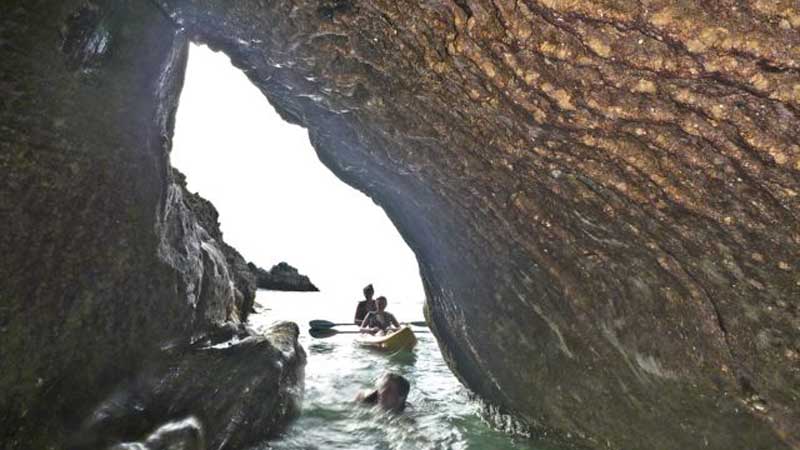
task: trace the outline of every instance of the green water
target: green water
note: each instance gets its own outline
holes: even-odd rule
[[[279,439],[257,446],[253,450],[288,450],[327,449],[366,450],[434,449],[449,450],[483,449],[490,450],[544,450],[525,438],[516,437],[494,430],[478,417],[479,405],[470,400],[466,390],[448,369],[431,334],[417,333],[419,342],[413,353],[400,354],[392,357],[357,347],[353,342],[354,334],[343,334],[323,339],[313,339],[307,333],[307,322],[312,319],[323,319],[346,323],[352,315],[355,302],[333,299],[323,294],[280,293],[260,291],[256,302],[262,306],[250,320],[254,327],[263,327],[276,320],[291,320],[301,325],[301,343],[307,352],[306,387],[302,414]],[[408,409],[401,415],[389,414],[355,404],[353,400],[359,390],[369,388],[384,371],[393,371],[401,374],[411,381]],[[402,321],[422,320],[422,302],[391,302],[388,309]],[[338,327],[351,330],[356,327]]]

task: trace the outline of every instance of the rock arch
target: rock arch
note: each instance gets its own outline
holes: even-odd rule
[[[418,256],[426,286],[430,322],[454,371],[477,394],[534,429],[597,448],[692,448],[702,442],[712,448],[800,448],[799,423],[800,265],[798,106],[800,102],[800,14],[790,1],[465,1],[421,2],[160,0],[153,3],[65,2],[38,11],[21,1],[4,5],[2,134],[4,178],[0,205],[14,218],[2,239],[4,288],[3,359],[18,362],[1,384],[16,387],[2,399],[12,412],[40,397],[38,373],[47,373],[41,384],[59,392],[58,373],[85,361],[86,370],[68,375],[70,381],[88,383],[121,376],[132,368],[107,364],[120,351],[135,361],[162,339],[210,326],[186,308],[186,286],[198,278],[196,263],[170,267],[157,252],[170,182],[166,156],[187,36],[226,52],[262,91],[286,120],[306,126],[321,160],[345,181],[371,195],[385,209]],[[178,319],[165,328],[145,325],[150,314],[167,311]],[[56,335],[70,337],[51,351],[24,361],[21,355],[45,346]],[[80,326],[98,326],[110,317],[120,317],[116,327],[86,338]],[[101,345],[92,357],[74,352],[87,344]],[[12,414],[10,423],[25,427],[28,422]]]

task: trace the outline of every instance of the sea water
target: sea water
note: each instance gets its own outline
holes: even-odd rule
[[[424,328],[414,327],[419,342],[414,350],[391,356],[359,347],[354,342],[355,334],[340,334],[323,339],[311,338],[308,333],[308,320],[323,319],[339,323],[352,321],[358,294],[350,298],[335,297],[321,293],[286,293],[258,291],[256,311],[249,320],[257,330],[275,321],[286,320],[297,322],[301,329],[300,341],[307,353],[305,392],[302,413],[278,439],[258,445],[252,450],[308,450],[312,449],[373,450],[479,450],[545,450],[528,439],[494,430],[479,417],[480,405],[470,399],[468,392],[450,371],[443,359],[434,337]],[[354,399],[359,391],[373,386],[375,379],[387,371],[399,373],[411,382],[407,410],[401,414],[390,414],[356,404]],[[390,299],[387,309],[401,321],[422,321],[422,301],[398,301]],[[338,326],[341,331],[356,331],[355,326]]]

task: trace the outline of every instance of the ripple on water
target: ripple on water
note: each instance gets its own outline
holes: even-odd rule
[[[341,334],[325,339],[313,339],[304,332],[300,339],[308,354],[306,373],[306,389],[302,414],[280,438],[253,448],[253,450],[338,450],[544,450],[527,440],[519,439],[492,429],[477,417],[478,408],[444,363],[437,344],[430,334],[418,333],[419,342],[414,352],[390,356],[354,346],[352,334]],[[408,409],[402,414],[398,415],[355,404],[354,399],[360,390],[371,388],[376,378],[386,371],[398,372],[412,382]],[[253,315],[251,321],[256,326],[263,326],[273,320],[293,320],[303,325],[313,318],[309,312],[324,317],[320,304],[297,305],[304,300],[295,295],[283,296],[270,293],[269,303],[272,310]],[[417,304],[403,305],[392,305],[395,314],[402,318],[415,319],[421,306]],[[327,312],[330,319],[340,318],[341,310]]]

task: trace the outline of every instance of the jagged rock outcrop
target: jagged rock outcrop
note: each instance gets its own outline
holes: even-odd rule
[[[464,0],[424,2],[158,0],[126,3],[98,2],[4,2],[0,8],[0,88],[3,100],[0,112],[0,209],[8,219],[0,236],[1,361],[9,362],[0,375],[3,436],[17,448],[21,437],[36,437],[40,448],[59,435],[63,417],[80,418],[101,391],[166,339],[204,329],[238,312],[220,284],[224,258],[203,248],[169,178],[169,132],[184,56],[180,27],[193,38],[225,51],[288,121],[306,126],[321,160],[342,179],[372,196],[386,211],[416,253],[428,296],[428,318],[453,371],[477,394],[534,431],[597,448],[800,449],[800,195],[800,14],[794,0],[588,0]]]
[[[257,287],[261,289],[281,291],[294,291],[303,292],[320,291],[310,280],[308,276],[300,274],[298,270],[285,262],[280,262],[267,271],[262,268],[258,267],[254,263],[249,263],[249,267],[256,277]]]
[[[172,172],[174,183],[180,188],[183,201],[187,208],[196,218],[200,226],[206,231],[223,253],[229,269],[233,277],[237,310],[249,313],[253,308],[256,288],[263,289],[285,291],[318,291],[308,277],[300,274],[298,270],[285,262],[281,262],[267,271],[252,263],[248,263],[238,251],[224,242],[219,220],[219,213],[211,202],[196,193],[191,193],[187,190],[185,175],[173,167]]]
[[[113,445],[112,436],[145,443],[150,433],[166,423],[193,415],[206,431],[207,448],[232,448],[274,431],[291,414],[284,393],[299,401],[304,357],[293,333],[284,333],[279,337],[250,337],[242,324],[250,309],[247,302],[255,287],[239,283],[247,268],[229,264],[224,244],[203,227],[208,225],[192,211],[192,200],[173,176],[168,155],[177,100],[181,88],[187,53],[186,36],[153,3],[73,0],[60,2],[7,1],[0,4],[0,207],[3,219],[0,235],[0,411],[0,448],[9,449],[94,447],[97,442]],[[170,399],[147,409],[147,419],[130,415],[114,425],[115,435],[100,433],[89,439],[83,427],[107,398],[164,360],[175,365],[166,378],[137,393]],[[226,350],[197,350],[192,344],[213,343],[236,334],[242,342]],[[264,393],[257,406],[246,397],[243,387]],[[214,392],[227,392],[231,397],[215,404]],[[241,410],[234,411],[228,402],[240,402]],[[261,373],[242,373],[257,368]]]
[[[236,310],[245,314],[241,319],[246,320],[246,316],[253,308],[257,286],[257,275],[239,252],[224,241],[219,221],[219,213],[211,202],[196,193],[191,193],[186,189],[186,176],[173,167],[172,174],[174,182],[180,189],[184,203],[195,217],[198,223],[209,235],[215,241],[215,245],[222,251],[230,273],[233,278],[233,286],[235,297]]]

